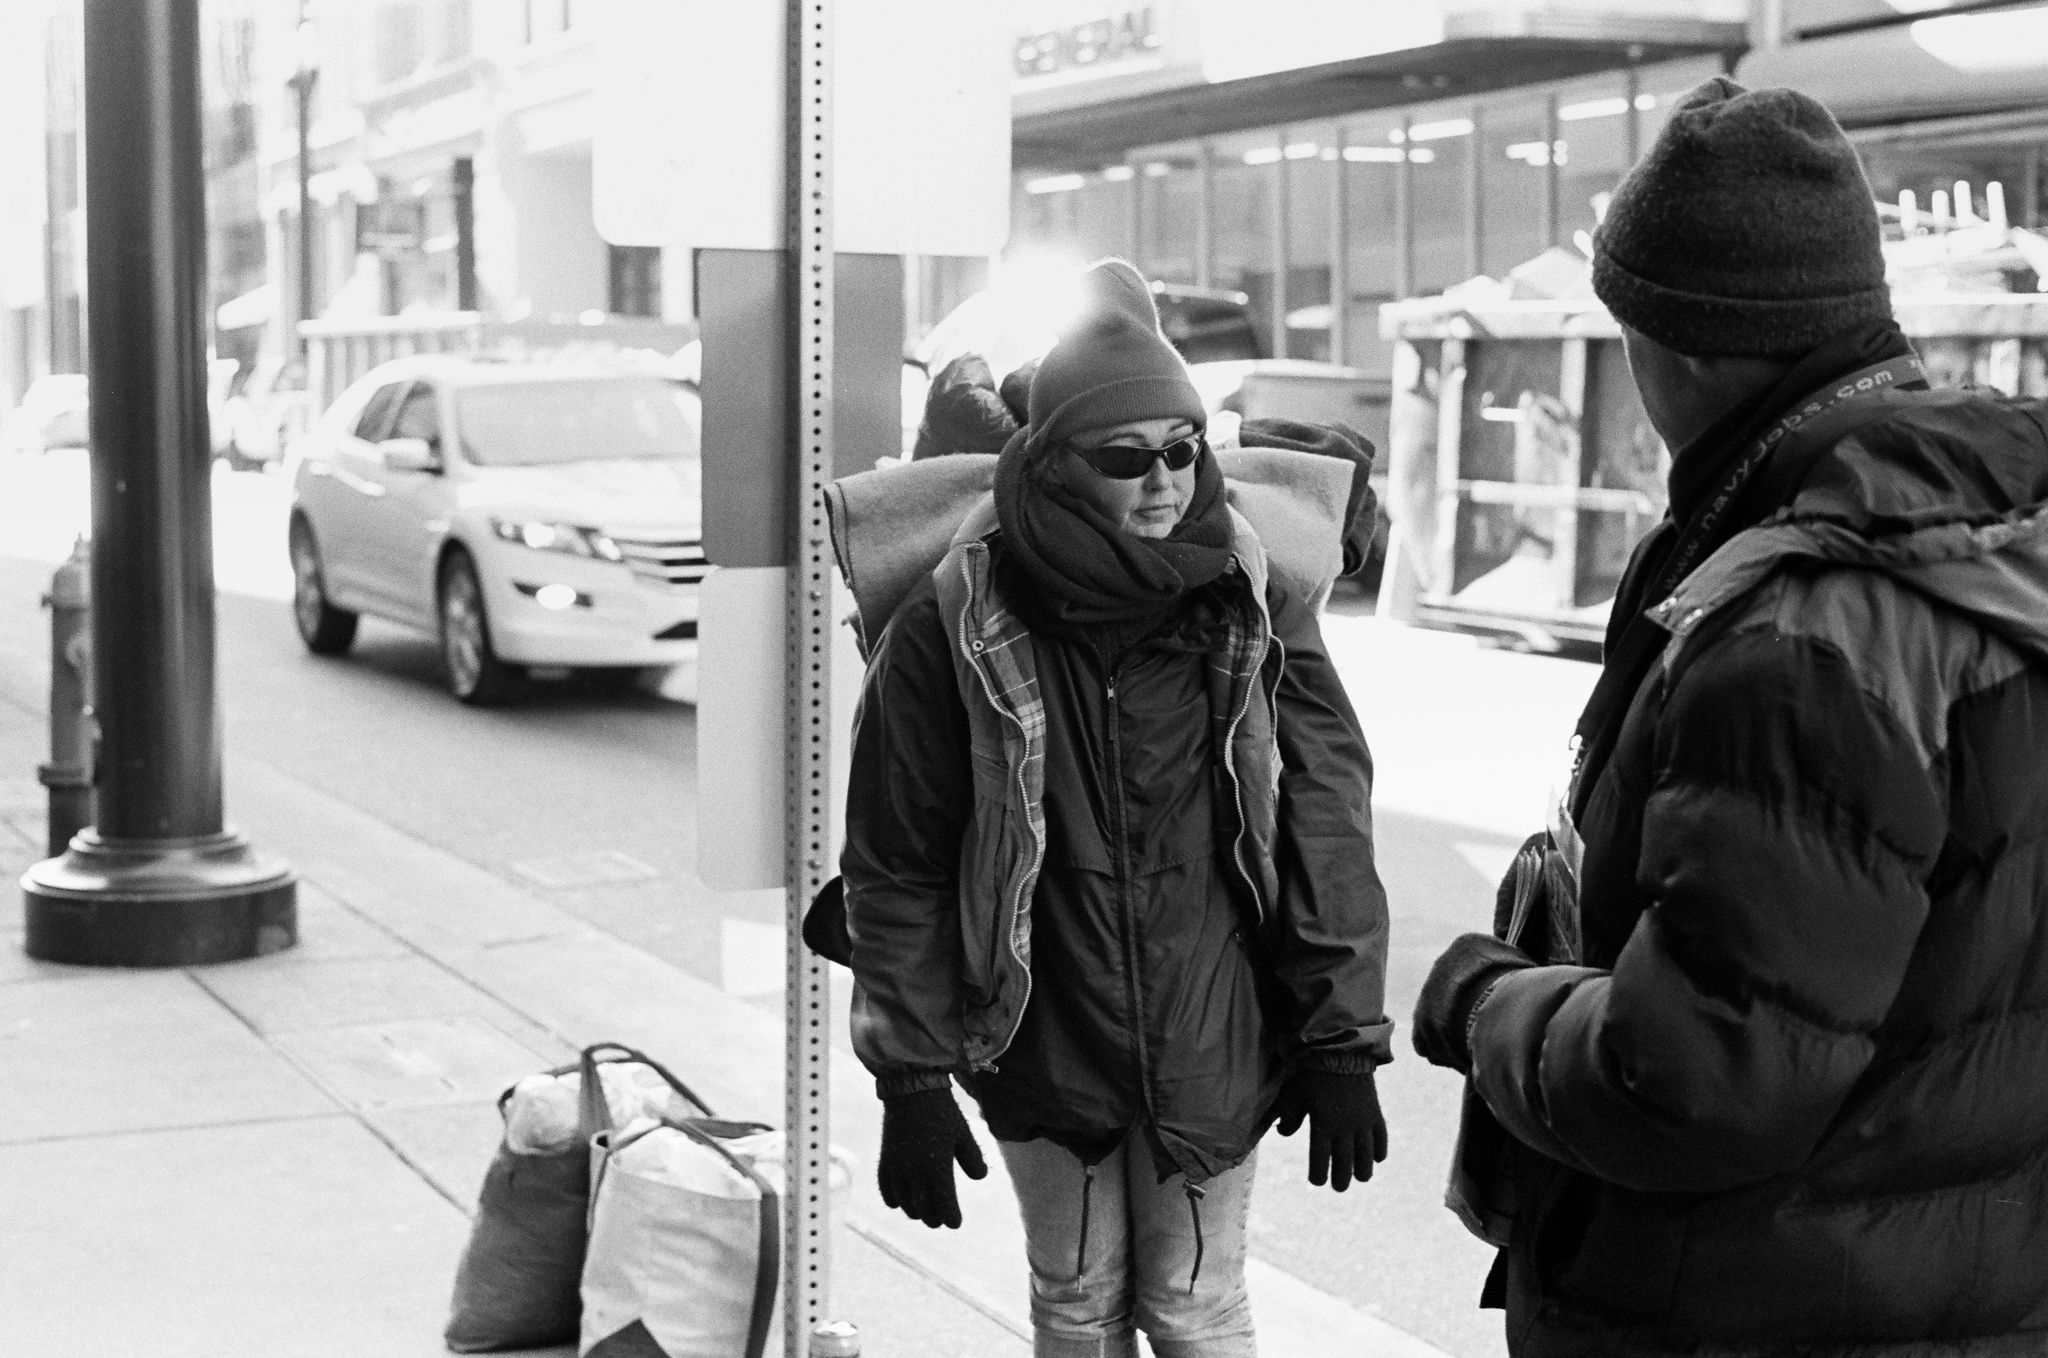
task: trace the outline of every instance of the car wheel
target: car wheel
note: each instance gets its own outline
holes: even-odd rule
[[[524,675],[520,668],[500,661],[493,651],[482,589],[471,557],[459,549],[449,554],[441,570],[437,591],[441,646],[448,685],[455,697],[468,704],[482,706],[500,704],[517,695]]]
[[[297,630],[308,649],[318,655],[341,655],[349,649],[356,635],[359,619],[358,614],[334,607],[325,596],[322,569],[317,546],[310,528],[303,519],[294,519],[290,528],[289,549],[294,580],[293,613]]]

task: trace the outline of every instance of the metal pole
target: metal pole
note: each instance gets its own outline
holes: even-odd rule
[[[1638,105],[1641,95],[1640,67],[1632,63],[1626,70],[1625,94],[1627,106],[1624,116],[1624,158],[1627,166],[1632,167],[1640,156],[1641,118]]]
[[[1395,296],[1402,299],[1410,297],[1414,292],[1413,243],[1413,153],[1410,141],[1411,119],[1405,116],[1401,120],[1399,144],[1402,152],[1396,175],[1395,230]]]
[[[1288,358],[1288,344],[1289,204],[1291,185],[1290,163],[1286,155],[1288,128],[1277,129],[1279,157],[1274,163],[1273,202],[1270,217],[1269,258],[1272,280],[1269,310],[1269,324],[1272,334],[1272,357]]]
[[[1470,109],[1472,130],[1467,140],[1465,191],[1467,276],[1475,277],[1484,272],[1483,163],[1485,153],[1483,107],[1475,102]]]
[[[37,864],[23,877],[27,951],[46,960],[121,966],[191,965],[273,952],[296,942],[295,884],[291,870],[224,827],[217,697],[205,328],[207,290],[197,0],[86,0],[84,29],[86,193],[93,524],[91,591],[95,710],[102,737],[96,828],[80,832],[66,855]]]
[[[1545,97],[1545,136],[1543,212],[1543,237],[1546,248],[1557,245],[1561,219],[1560,208],[1560,179],[1558,161],[1559,128],[1558,103],[1556,95],[1553,91]]]
[[[1146,258],[1146,229],[1145,175],[1139,163],[1127,157],[1124,165],[1132,172],[1128,180],[1127,211],[1128,259],[1142,275],[1148,272]]]
[[[1349,262],[1350,212],[1350,175],[1346,153],[1349,143],[1348,128],[1340,123],[1335,134],[1335,155],[1332,166],[1330,229],[1330,321],[1328,359],[1333,364],[1345,364],[1348,345],[1348,322],[1351,289]]]
[[[829,876],[831,786],[831,557],[823,491],[834,475],[835,290],[832,95],[834,0],[789,0],[789,232],[791,240],[795,466],[789,579],[786,748],[787,770],[786,1186],[784,1200],[784,1333],[787,1358],[805,1358],[807,1336],[823,1320],[829,1299],[829,979],[825,964],[800,940],[803,912]]]
[[[451,168],[451,185],[456,236],[455,262],[456,310],[475,311],[480,309],[476,265],[474,194],[474,161],[470,156],[456,157]]]
[[[300,324],[294,349],[302,363],[305,359],[307,341],[302,325],[313,318],[314,260],[310,147],[313,87],[317,72],[309,66],[302,66],[293,77],[297,101],[297,249],[298,257],[297,318]],[[294,36],[301,60],[306,56],[303,49],[307,13],[305,0],[299,0],[299,27]]]

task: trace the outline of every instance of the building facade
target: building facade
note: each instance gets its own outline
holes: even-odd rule
[[[269,268],[268,285],[220,320],[262,324],[267,347],[289,352],[299,316],[335,320],[463,311],[509,320],[619,315],[668,318],[691,315],[690,267],[686,253],[607,245],[593,227],[591,156],[595,60],[582,5],[570,0],[305,0],[303,25],[284,5],[267,5],[258,212]],[[310,207],[310,293],[301,305],[299,294],[299,86],[311,83],[306,170]]]
[[[1302,0],[1243,5],[1214,0],[1044,6],[1050,22],[1018,35],[1013,251],[1048,251],[1076,258],[1124,253],[1156,278],[1246,293],[1269,355],[1337,361],[1384,374],[1390,353],[1378,336],[1379,303],[1434,292],[1479,273],[1499,276],[1550,247],[1581,248],[1619,177],[1658,128],[1673,98],[1705,77],[1730,69],[1747,44],[1748,7],[1740,0],[1590,5],[1552,0],[1416,0],[1398,10]]]
[[[1569,0],[1416,0],[1398,9],[1291,0],[1244,5],[1217,0],[1043,0],[1017,38],[1013,251],[1041,250],[1076,259],[1124,253],[1157,278],[1240,291],[1251,298],[1268,354],[1339,361],[1384,375],[1390,351],[1377,335],[1380,302],[1434,293],[1477,274],[1499,277],[1550,247],[1582,252],[1616,182],[1660,129],[1674,99],[1702,79],[1726,71],[1753,85],[1795,85],[1830,103],[1861,147],[1881,203],[1909,190],[1920,208],[1987,216],[1990,183],[2014,225],[2034,225],[2044,213],[2041,155],[2048,136],[2048,4],[1949,0],[1792,0],[1580,3]]]

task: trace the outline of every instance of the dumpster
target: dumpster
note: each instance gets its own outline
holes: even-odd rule
[[[1564,640],[1598,641],[1632,547],[1663,513],[1669,455],[1647,421],[1629,374],[1617,324],[1597,301],[1464,299],[1451,295],[1386,304],[1381,310],[1381,333],[1396,343],[1388,434],[1388,509],[1393,528],[1380,598],[1381,613],[1407,621],[1520,636],[1548,650]],[[1894,310],[1938,386],[1982,385],[2011,394],[2048,397],[2048,296],[2036,293],[1897,294]]]

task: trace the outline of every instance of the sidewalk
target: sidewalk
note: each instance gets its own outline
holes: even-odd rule
[[[508,1083],[601,1038],[628,1042],[671,1061],[721,1113],[781,1122],[781,1015],[726,993],[481,868],[426,844],[261,762],[229,757],[230,816],[299,869],[301,946],[275,957],[208,968],[114,973],[48,966],[22,956],[18,906],[0,913],[0,1082],[19,1094],[0,1108],[0,1298],[0,1353],[58,1356],[129,1351],[161,1356],[434,1355],[470,1210],[500,1130],[493,1100]],[[997,1161],[989,1181],[963,1185],[967,1230],[934,1234],[881,1209],[865,1168],[836,1246],[834,1315],[857,1322],[870,1355],[1026,1355],[1021,1231]],[[0,868],[11,880],[41,853],[43,791],[31,776],[42,745],[40,647],[11,624],[0,641]],[[1439,1350],[1255,1260],[1250,1272],[1263,1352],[1271,1357],[1335,1353],[1441,1358]],[[833,1139],[871,1166],[880,1128],[871,1086],[841,1039],[835,1043]]]

